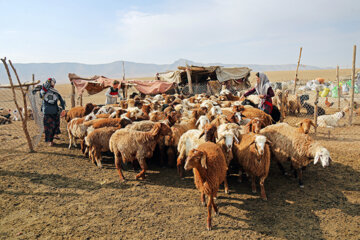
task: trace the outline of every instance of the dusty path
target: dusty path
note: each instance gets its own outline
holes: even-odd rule
[[[57,147],[51,148],[41,145],[36,154],[29,154],[22,150],[0,150],[0,239],[100,239],[225,239],[359,239],[360,233],[360,120],[358,116],[356,126],[334,130],[330,139],[321,134],[317,138],[330,150],[334,162],[330,168],[323,169],[319,166],[310,165],[304,173],[305,188],[300,190],[295,179],[282,176],[276,166],[272,164],[266,186],[268,201],[262,201],[257,193],[252,195],[249,182],[237,183],[234,175],[229,180],[231,195],[225,195],[222,189],[217,200],[221,215],[213,218],[213,232],[206,231],[206,208],[200,206],[199,195],[193,184],[192,174],[188,173],[186,180],[181,180],[177,177],[175,169],[162,168],[151,166],[146,181],[135,181],[135,172],[128,170],[124,172],[128,180],[124,185],[120,183],[111,159],[108,158],[103,169],[98,169],[80,154],[79,149],[68,150],[66,137],[63,133]],[[327,133],[323,129],[320,133]]]

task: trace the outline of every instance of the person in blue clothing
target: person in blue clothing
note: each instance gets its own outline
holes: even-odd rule
[[[42,105],[41,110],[44,115],[44,120],[43,118],[45,137],[45,142],[48,142],[50,146],[55,145],[53,141],[57,134],[60,134],[60,115],[61,111],[65,109],[66,104],[59,92],[54,88],[57,81],[53,78],[49,78],[42,86],[40,92],[40,96],[42,99]],[[58,102],[60,101],[61,108],[59,107]]]
[[[105,94],[106,98],[105,105],[110,104],[116,104],[117,102],[117,98],[119,97],[121,101],[122,99],[122,98],[121,94],[119,90],[119,86],[120,82],[116,80],[115,79],[112,85],[107,91]]]

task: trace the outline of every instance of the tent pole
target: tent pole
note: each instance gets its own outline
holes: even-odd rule
[[[300,47],[300,52],[298,61],[297,65],[295,78],[294,83],[294,89],[293,94],[297,93],[296,92],[296,87],[298,79],[298,71],[300,63],[302,51],[302,47]]]
[[[189,88],[189,92],[192,96],[193,92],[193,89],[191,75],[191,71],[189,66],[186,62],[186,70],[188,82]]]

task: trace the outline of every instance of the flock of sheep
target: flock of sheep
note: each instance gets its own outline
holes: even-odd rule
[[[184,177],[184,171],[193,169],[195,185],[201,193],[201,202],[205,205],[205,195],[208,195],[208,208],[207,229],[211,230],[211,212],[213,208],[218,215],[218,209],[214,201],[220,184],[224,182],[225,192],[229,192],[226,176],[230,165],[235,164],[239,167],[239,182],[244,172],[251,178],[252,191],[256,192],[256,177],[259,178],[262,199],[267,200],[264,184],[269,172],[270,160],[276,161],[282,172],[286,174],[282,164],[289,160],[299,180],[300,187],[303,187],[302,176],[302,169],[311,162],[315,164],[320,162],[323,167],[329,166],[331,160],[329,151],[308,135],[310,127],[314,125],[310,119],[303,120],[297,129],[285,123],[275,123],[270,115],[252,106],[257,99],[248,99],[244,102],[226,90],[221,92],[219,96],[208,96],[204,94],[200,94],[187,98],[181,95],[165,95],[147,96],[143,99],[138,96],[125,100],[121,100],[119,104],[100,106],[89,103],[84,107],[75,107],[66,112],[65,116],[69,140],[69,148],[76,145],[76,139],[80,139],[82,152],[89,156],[90,160],[98,166],[102,168],[102,153],[110,151],[114,154],[116,168],[121,181],[125,180],[122,170],[122,163],[131,162],[135,168],[138,163],[141,168],[140,173],[136,175],[136,179],[144,179],[148,167],[146,161],[152,158],[156,147],[160,150],[157,157],[163,165],[176,166],[180,177]],[[252,105],[243,105],[250,102]]]

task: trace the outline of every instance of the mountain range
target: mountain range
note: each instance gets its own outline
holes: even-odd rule
[[[35,74],[35,79],[42,81],[50,77],[54,77],[58,83],[68,83],[68,73],[74,73],[82,77],[90,77],[96,75],[100,75],[112,78],[122,78],[123,72],[122,61],[115,61],[115,62],[104,64],[88,64],[64,62],[65,63],[18,63],[14,65],[22,82],[31,81],[32,74]],[[128,79],[139,77],[150,77],[155,76],[156,73],[161,72],[165,72],[171,70],[176,70],[178,66],[185,66],[187,62],[189,65],[204,66],[242,67],[248,67],[255,71],[281,71],[296,70],[296,64],[272,65],[242,64],[203,63],[194,62],[190,60],[180,59],[170,64],[156,64],[140,63],[125,61],[124,62],[126,77]],[[0,66],[0,84],[8,84],[8,79],[3,65]],[[325,69],[316,66],[301,65],[300,70],[310,70]]]

